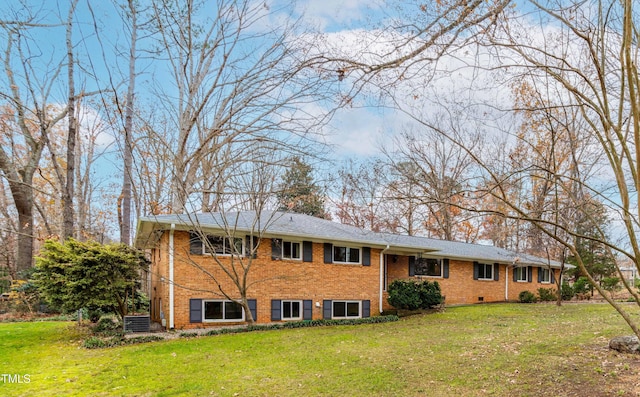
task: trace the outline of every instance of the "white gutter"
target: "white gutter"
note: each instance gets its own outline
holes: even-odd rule
[[[171,224],[169,236],[169,328],[174,330],[174,236],[175,224]]]
[[[379,312],[382,313],[383,311],[383,302],[384,280],[384,259],[385,253],[390,247],[388,243],[386,247],[386,248],[381,251],[380,256],[380,271],[379,282],[380,280],[379,287]]]

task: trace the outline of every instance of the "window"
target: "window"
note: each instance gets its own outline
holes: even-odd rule
[[[418,258],[415,263],[415,275],[439,277],[442,277],[442,262],[440,259],[426,258]]]
[[[207,236],[207,243],[203,242],[203,253],[207,254],[212,253],[218,255],[244,255],[244,239],[240,238],[231,238],[219,236]]]
[[[361,318],[360,311],[361,301],[332,301],[332,318],[336,319],[347,318]]]
[[[228,301],[203,301],[203,305],[204,321],[219,322],[227,321],[232,322],[238,321],[239,322],[244,321],[244,312],[242,306],[236,302]]]
[[[282,259],[302,260],[301,253],[301,244],[298,242],[282,241]]]
[[[539,282],[544,283],[551,283],[551,276],[550,269],[543,268],[539,268]]]
[[[526,282],[528,281],[528,267],[518,267],[514,269],[515,275],[515,281]]]
[[[342,246],[338,246],[334,245],[333,248],[333,262],[342,263],[349,263],[360,264],[360,248],[355,248]]]
[[[283,320],[302,320],[302,301],[282,301],[282,305],[281,318]]]
[[[478,279],[481,280],[493,280],[493,264],[487,264],[479,263],[478,266]]]

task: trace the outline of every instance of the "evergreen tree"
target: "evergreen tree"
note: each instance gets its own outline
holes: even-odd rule
[[[283,181],[280,189],[277,194],[278,206],[278,210],[305,214],[321,218],[325,218],[326,214],[324,206],[324,199],[321,189],[314,180],[312,167],[298,157],[293,157],[289,167],[283,176]]]

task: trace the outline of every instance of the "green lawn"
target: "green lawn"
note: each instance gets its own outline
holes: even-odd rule
[[[393,323],[271,331],[182,339],[106,349],[88,350],[81,347],[82,334],[73,322],[0,323],[0,373],[29,375],[30,383],[0,382],[0,396],[114,395],[171,396],[457,396],[636,396],[640,369],[640,357],[616,354],[606,348],[609,337],[630,333],[623,321],[609,306],[600,304],[571,304],[559,308],[553,305],[494,304],[449,308],[443,313],[410,317]]]

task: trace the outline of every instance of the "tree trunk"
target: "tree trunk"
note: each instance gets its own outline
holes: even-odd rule
[[[132,164],[132,138],[135,84],[136,43],[137,39],[137,21],[135,5],[133,0],[129,0],[128,5],[131,16],[131,37],[129,61],[129,80],[125,108],[123,167],[122,207],[121,208],[122,217],[120,225],[120,242],[127,245],[131,243],[131,233],[130,229],[131,221],[132,182],[131,184]]]
[[[22,273],[29,269],[33,266],[33,193],[30,185],[25,185],[17,181],[10,181],[9,184],[18,214],[18,250],[16,264],[16,270],[18,274]]]
[[[73,14],[78,0],[76,0],[71,3],[68,16],[66,34],[67,57],[68,63],[68,107],[67,111],[68,125],[66,162],[66,179],[62,194],[63,214],[63,219],[62,238],[66,239],[73,236],[74,222],[74,213],[73,204],[74,190],[76,137],[77,133],[75,108],[74,61],[72,37],[73,22]]]

